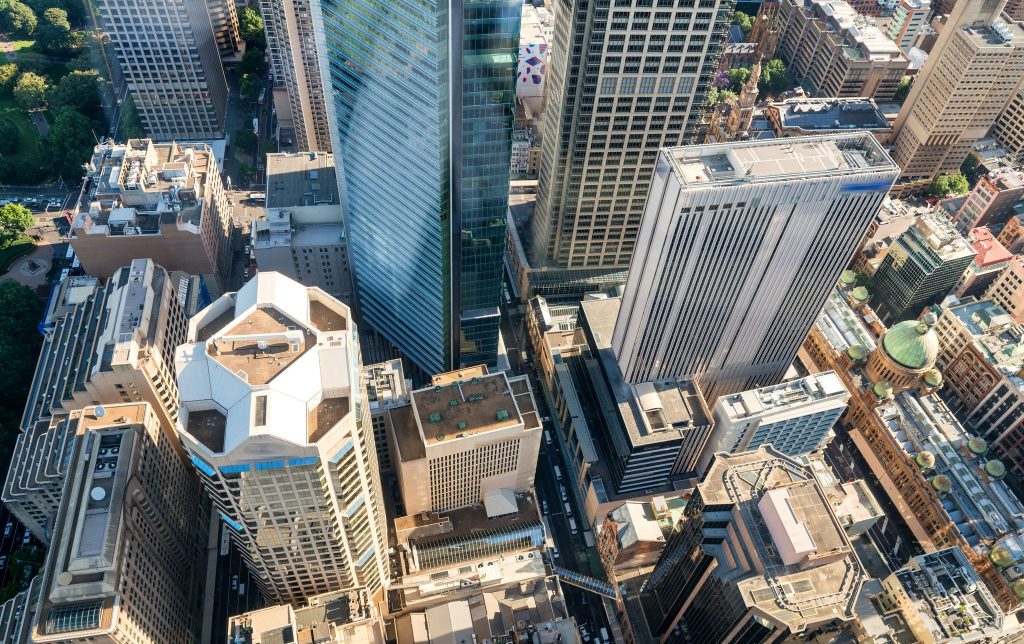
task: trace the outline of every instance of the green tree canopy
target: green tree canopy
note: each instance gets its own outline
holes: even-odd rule
[[[267,65],[264,59],[264,51],[257,48],[249,48],[243,55],[241,60],[238,65],[237,70],[240,75],[251,74],[261,78],[263,77],[267,69]]]
[[[264,86],[262,79],[258,76],[251,74],[242,74],[240,81],[240,93],[246,98],[250,100],[256,100]]]
[[[17,125],[7,118],[2,118],[0,121],[0,154],[10,154],[15,152],[19,149],[20,141],[20,133]]]
[[[62,78],[49,94],[49,100],[51,107],[70,107],[93,119],[98,119],[101,114],[98,73],[94,70],[88,71],[73,71]]]
[[[48,90],[48,85],[45,78],[33,72],[24,72],[18,79],[15,85],[13,92],[15,99],[23,106],[27,109],[33,109],[39,107],[45,102]]]
[[[762,66],[760,79],[758,84],[760,93],[777,96],[787,89],[789,85],[788,69],[782,60],[774,57]]]
[[[19,74],[19,70],[16,64],[12,63],[7,63],[0,66],[0,90],[5,91],[11,91]]]
[[[739,67],[731,69],[727,72],[728,78],[730,82],[729,88],[738,94],[749,79],[752,69]]]
[[[52,174],[61,176],[66,182],[81,178],[83,171],[82,166],[88,159],[95,145],[94,123],[71,107],[63,107],[56,110],[56,114],[46,139],[47,149],[51,156]]]
[[[0,208],[0,247],[5,247],[20,236],[27,229],[35,224],[35,220],[29,209],[19,204],[11,203]]]
[[[732,14],[730,20],[731,24],[739,26],[742,29],[745,36],[751,31],[753,24],[753,17],[743,12],[737,11]]]
[[[959,172],[952,175],[941,175],[933,180],[928,189],[928,195],[936,198],[943,199],[955,195],[959,195],[967,193],[970,189],[969,183],[964,175]]]
[[[252,7],[245,7],[238,13],[239,23],[239,31],[240,35],[245,42],[250,45],[261,49],[265,49],[266,43],[263,20],[258,10]]]
[[[893,97],[893,101],[901,105],[904,103],[909,93],[914,78],[910,76],[904,76],[899,83]]]
[[[6,6],[2,6],[0,16],[3,27],[12,35],[19,38],[29,38],[35,33],[38,23],[38,19],[34,11],[27,5],[17,0],[7,0]]]
[[[58,53],[70,48],[73,44],[72,34],[66,10],[57,8],[49,8],[44,13],[42,22],[36,30],[36,45],[40,50],[50,53]]]

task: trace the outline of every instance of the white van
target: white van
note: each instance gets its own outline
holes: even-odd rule
[[[564,503],[564,509],[567,515],[571,516],[572,512],[571,506],[567,503]]]
[[[570,517],[569,519],[569,523],[572,534],[576,534],[579,532],[578,531],[574,518]]]
[[[601,627],[599,632],[602,642],[606,643],[610,643],[610,638],[607,630],[605,627]]]
[[[544,433],[545,441],[547,445],[551,445],[552,444],[552,440],[550,434],[548,430],[544,430]]]
[[[567,501],[568,499],[567,493],[566,489],[564,485],[559,485],[560,489],[561,497],[563,501]]]
[[[553,468],[557,480],[561,480],[562,477],[561,472],[559,466],[555,465]]]

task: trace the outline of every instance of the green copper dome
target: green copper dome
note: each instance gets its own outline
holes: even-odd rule
[[[948,493],[952,488],[952,483],[948,476],[940,474],[931,478],[930,482],[933,488],[940,493]]]
[[[941,372],[937,369],[933,368],[924,373],[923,379],[926,384],[931,387],[937,387],[941,385],[943,381]]]
[[[851,285],[855,283],[857,279],[857,273],[852,270],[846,270],[841,273],[840,280],[842,284],[847,286]]]
[[[1005,465],[999,459],[993,459],[986,462],[985,469],[986,473],[990,476],[997,479],[1002,478],[1006,473]]]
[[[988,448],[987,443],[983,438],[974,436],[968,440],[968,449],[974,454],[979,456],[985,454]]]
[[[1014,559],[1012,553],[1004,546],[999,545],[993,548],[989,555],[992,562],[1000,568],[1004,568],[1008,567],[1014,563]]]
[[[866,353],[864,349],[861,345],[851,345],[846,349],[846,353],[853,362],[858,362],[862,361],[866,357]]]
[[[852,297],[859,302],[864,302],[868,300],[869,294],[867,289],[862,286],[858,286],[853,289],[851,293]]]
[[[931,469],[935,464],[935,456],[929,451],[925,450],[917,453],[915,456],[915,460],[918,466],[922,469]]]
[[[885,380],[881,380],[873,385],[873,391],[879,399],[884,399],[892,397],[893,393],[893,389],[892,384]]]
[[[928,323],[911,320],[898,323],[891,328],[883,335],[882,344],[887,355],[897,363],[909,369],[929,369],[934,366],[939,349],[938,339]]]

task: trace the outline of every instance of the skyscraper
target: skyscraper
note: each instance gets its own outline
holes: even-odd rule
[[[871,134],[861,133],[674,148],[663,151],[657,168],[611,343],[625,379],[631,383],[670,378],[694,377],[700,382],[710,405],[720,395],[778,382],[792,361],[826,298],[860,242],[899,170]]]
[[[186,462],[178,456],[171,436],[147,402],[88,408],[74,412],[70,418],[83,432],[68,458],[68,478],[54,530],[54,538],[40,581],[30,638],[30,642],[73,644],[99,641],[114,644],[188,644],[199,641],[205,571],[208,505],[204,503],[198,482]]]
[[[895,123],[896,138],[893,158],[902,170],[897,187],[913,188],[941,174],[950,174],[957,171],[975,142],[987,135],[1024,75],[1024,30],[1019,23],[1005,23],[998,17],[1006,0],[959,1],[911,89]]]
[[[936,303],[952,291],[977,254],[968,241],[962,237],[941,213],[931,213],[915,220],[914,224],[892,244],[874,276],[874,283],[871,293],[871,305],[883,323],[891,325],[898,321],[919,317],[924,307]]]
[[[358,336],[348,308],[316,287],[305,287],[275,272],[260,272],[238,292],[224,295],[190,320],[187,343],[179,347],[176,358],[181,406],[178,427],[180,437],[214,505],[268,595],[278,601],[294,603],[313,595],[364,585],[373,594],[388,582],[383,504],[368,405],[360,377]]]
[[[314,27],[318,3],[307,0],[260,0],[259,7],[263,20],[274,83],[275,106],[281,114],[281,122],[290,121],[294,130],[294,143],[299,151],[312,151],[331,152],[331,125],[317,45],[317,34]]]
[[[730,0],[642,3],[615,3],[564,0],[556,9],[553,50],[549,61],[541,169],[530,243],[531,289],[544,293],[595,290],[602,281],[623,281],[635,246],[646,197],[660,148],[699,142],[705,100],[723,45],[733,4]]]
[[[115,56],[124,76],[143,128],[148,136],[159,141],[180,140],[191,141],[224,137],[228,91],[207,0],[98,0],[101,25],[112,44]]]
[[[382,4],[365,0],[323,0],[321,4],[337,124],[335,151],[343,155],[351,258],[361,319],[393,343],[423,371],[437,373],[462,364],[495,364],[505,236],[521,2],[494,0],[450,4],[434,1],[422,5]]]

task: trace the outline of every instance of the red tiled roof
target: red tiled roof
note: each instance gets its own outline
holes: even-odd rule
[[[973,241],[971,245],[977,253],[977,255],[974,261],[977,266],[984,267],[1010,260],[1014,255],[1009,251],[998,241],[987,227],[980,227],[972,230],[970,236]]]

